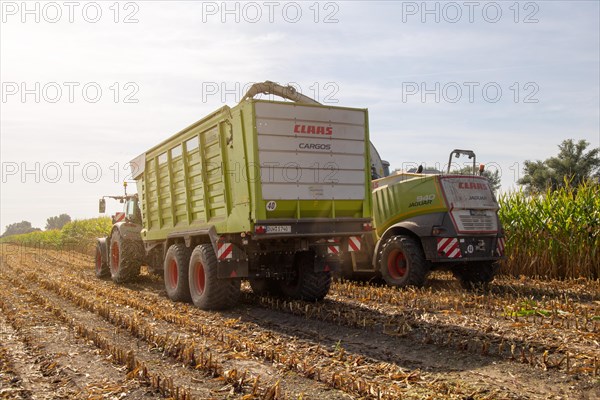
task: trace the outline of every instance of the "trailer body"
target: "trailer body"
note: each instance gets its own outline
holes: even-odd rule
[[[267,292],[307,300],[320,300],[328,293],[332,272],[339,267],[342,255],[371,234],[371,196],[370,192],[368,118],[367,109],[360,109],[276,101],[265,101],[248,98],[232,108],[225,106],[184,129],[135,158],[130,164],[139,194],[126,202],[123,221],[115,222],[111,236],[98,242],[97,276],[106,275],[108,270],[114,281],[125,281],[138,274],[142,263],[147,264],[151,271],[162,271],[168,296],[175,301],[190,301],[204,309],[226,308],[235,304],[239,292],[241,279],[248,279],[254,291],[260,294]]]
[[[133,160],[131,166],[137,183],[144,223],[142,238],[147,242],[168,240],[175,237],[187,237],[214,228],[217,234],[249,232],[260,237],[291,236],[356,231],[354,223],[368,221],[371,215],[370,179],[367,173],[368,126],[366,110],[290,103],[248,100],[233,108],[225,107],[190,126]],[[256,226],[265,226],[265,236],[255,230]]]

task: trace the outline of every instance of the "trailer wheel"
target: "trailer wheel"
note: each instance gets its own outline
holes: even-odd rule
[[[172,300],[178,302],[187,302],[191,301],[188,279],[189,251],[185,244],[180,243],[171,245],[168,249],[165,258],[163,271],[165,287],[168,297]]]
[[[401,235],[390,237],[383,246],[380,257],[380,268],[383,279],[390,285],[399,287],[412,286],[420,287],[424,284],[429,270],[424,254],[418,241],[409,236]]]
[[[230,308],[237,303],[239,296],[241,283],[239,279],[219,279],[217,273],[218,263],[213,248],[211,244],[202,244],[195,247],[191,255],[189,263],[189,288],[192,300],[195,306],[204,310],[210,310]]]
[[[331,282],[331,276],[330,272],[315,272],[314,267],[315,258],[313,252],[302,252],[296,253],[294,261],[296,272],[295,278],[291,281],[281,281],[280,288],[283,295],[295,299],[299,299],[309,301],[318,301],[323,299],[327,294],[329,290]]]
[[[143,257],[143,246],[141,241],[129,240],[122,238],[118,230],[115,230],[111,236],[109,260],[110,272],[111,277],[114,282],[121,283],[129,281],[135,278],[139,275]]]
[[[487,290],[490,282],[492,282],[497,272],[499,267],[497,263],[493,261],[485,261],[481,262],[473,262],[466,264],[462,264],[458,266],[454,267],[452,271],[454,275],[460,282],[463,287],[468,290]]]
[[[110,276],[110,269],[108,263],[106,259],[105,246],[106,246],[105,241],[103,245],[99,239],[96,244],[95,265],[95,274],[97,278],[105,278]]]
[[[249,279],[249,283],[253,293],[259,296],[272,295],[276,296],[281,294],[279,282],[273,279],[263,278],[257,278],[255,279]]]

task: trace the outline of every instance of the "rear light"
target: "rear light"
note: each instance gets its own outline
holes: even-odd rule
[[[262,226],[259,225],[255,226],[255,233],[259,234],[263,234],[266,233],[266,226]]]
[[[444,227],[438,226],[434,226],[432,229],[432,236],[439,236],[445,233],[446,233],[446,229]]]
[[[362,227],[364,231],[369,231],[373,229],[372,224],[370,223],[364,223],[363,222]]]

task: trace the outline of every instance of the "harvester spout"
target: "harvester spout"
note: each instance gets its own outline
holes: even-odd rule
[[[265,82],[253,84],[243,97],[242,101],[252,98],[258,94],[272,94],[298,103],[307,104],[320,104],[319,102],[299,92],[291,85],[283,86],[271,81],[265,81]]]

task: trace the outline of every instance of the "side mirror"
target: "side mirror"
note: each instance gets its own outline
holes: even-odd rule
[[[103,198],[99,200],[99,213],[105,213],[106,209],[106,202],[104,198]]]
[[[386,177],[390,175],[390,164],[388,161],[384,160],[382,160],[383,173],[384,177]]]

